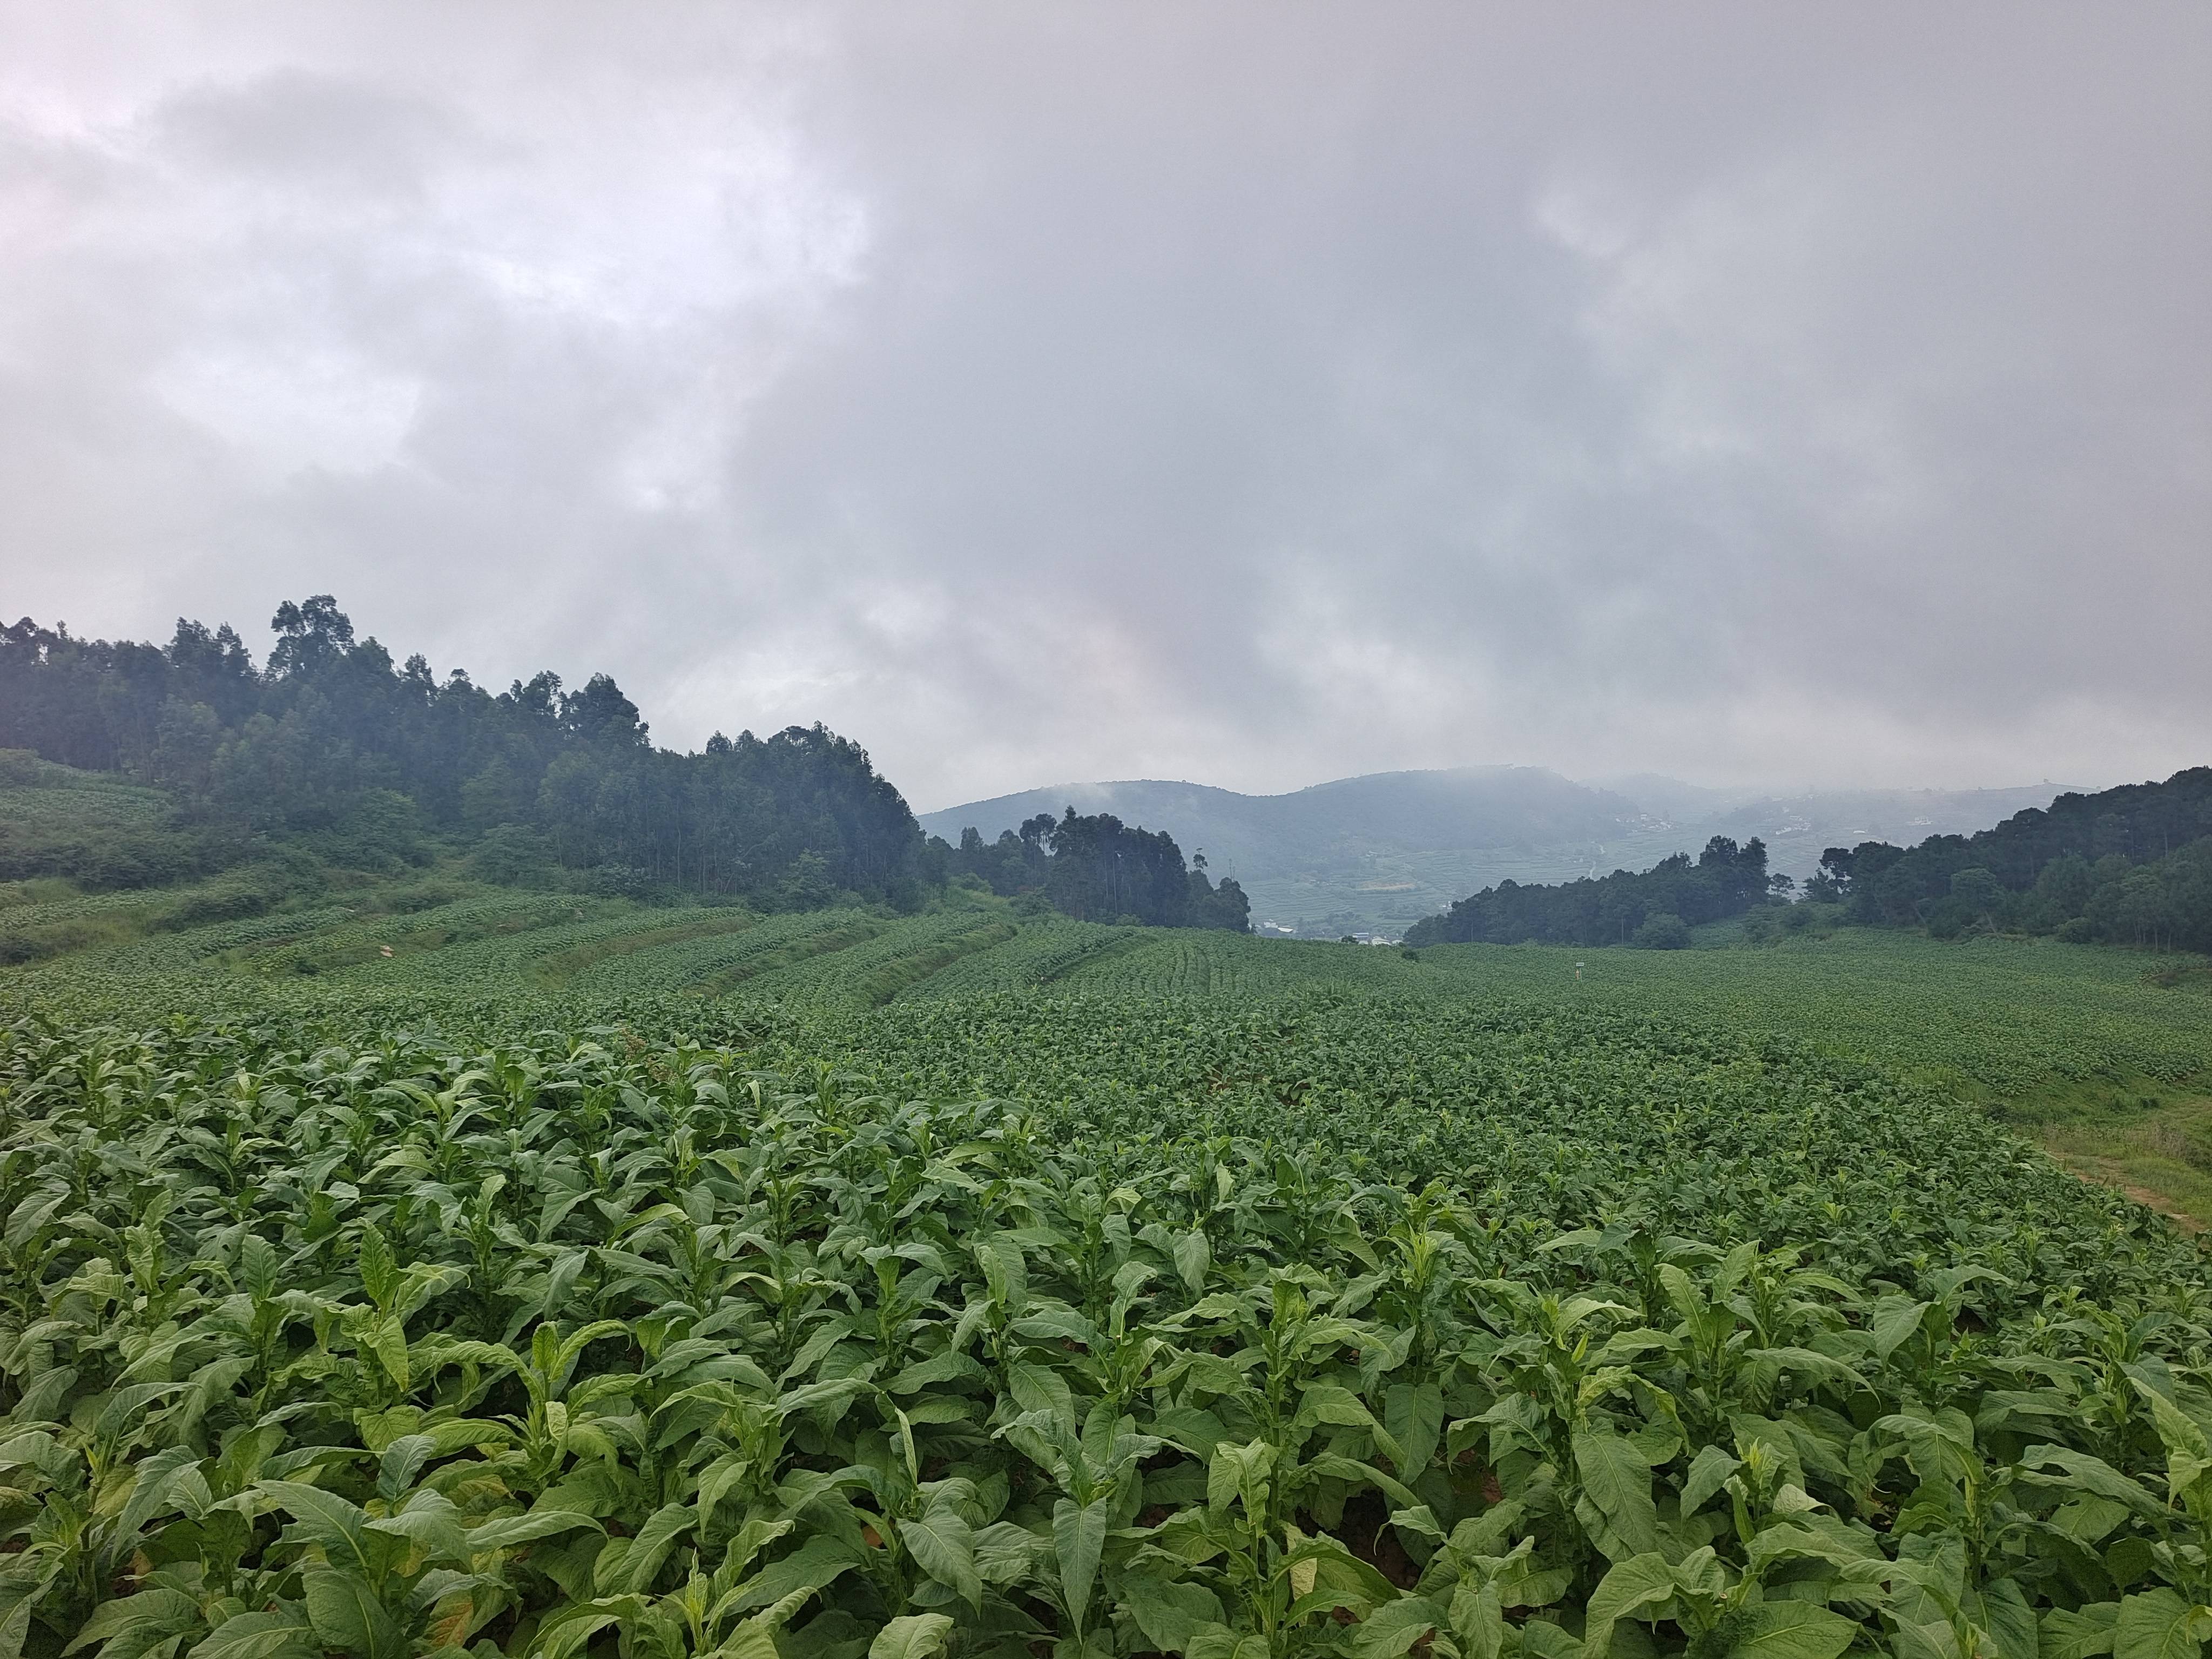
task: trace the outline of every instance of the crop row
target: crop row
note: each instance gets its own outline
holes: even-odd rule
[[[878,917],[852,910],[829,910],[786,915],[763,919],[739,933],[678,942],[605,958],[576,975],[571,985],[578,994],[602,996],[639,996],[678,992],[720,993],[824,952],[837,951],[876,936],[885,925]]]
[[[737,910],[656,909],[561,895],[479,896],[403,916],[364,916],[335,905],[100,945],[20,977],[31,996],[76,974],[81,994],[107,997],[163,974],[216,970],[275,977],[311,970],[395,991],[529,994],[567,982],[602,999],[676,993],[846,1006],[1036,988],[1198,999],[1318,992],[1438,999],[1526,998],[1564,1008],[1616,1009],[1820,1042],[1901,1068],[1965,1081],[1999,1096],[2030,1093],[2051,1080],[2177,1085],[2212,1071],[2212,1006],[2201,975],[2167,988],[2147,981],[2156,959],[2100,948],[1995,939],[1949,945],[1893,934],[1844,934],[1762,950],[1570,951],[1534,947],[1449,946],[1419,952],[1246,938],[1221,933],[1122,928],[975,908],[899,919],[855,909],[755,920]]]

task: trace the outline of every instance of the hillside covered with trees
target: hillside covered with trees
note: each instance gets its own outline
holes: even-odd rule
[[[0,881],[59,875],[95,891],[173,884],[245,863],[393,873],[459,848],[476,877],[503,886],[563,888],[616,896],[686,892],[785,910],[858,900],[913,910],[946,881],[961,880],[1085,920],[1246,930],[1249,904],[1234,880],[1212,883],[1201,854],[1189,868],[1174,839],[1103,814],[1039,817],[986,845],[972,829],[957,847],[922,835],[904,799],[859,745],[818,726],[713,738],[696,754],[656,747],[637,708],[605,673],[571,690],[550,670],[494,694],[456,668],[441,680],[420,654],[399,663],[324,594],[278,608],[274,648],[258,666],[235,629],[180,619],[167,645],[81,639],[26,619],[0,631]]]
[[[1054,908],[1078,920],[1249,931],[1249,901],[1233,877],[1213,883],[1202,852],[1194,854],[1188,867],[1171,835],[1127,825],[1109,812],[1080,816],[1068,805],[1060,820],[1040,812],[988,843],[975,826],[965,827],[957,847],[933,836],[928,842],[930,855],[953,876],[980,882],[1002,896],[1038,895]]]
[[[635,705],[603,673],[571,691],[550,671],[494,694],[457,668],[440,680],[420,654],[398,663],[324,595],[281,606],[271,624],[278,638],[259,668],[235,629],[180,619],[167,646],[79,639],[27,620],[0,629],[0,747],[161,789],[175,805],[166,823],[140,825],[137,855],[118,860],[87,848],[74,863],[51,844],[0,843],[0,878],[55,872],[96,885],[137,885],[205,872],[281,845],[351,868],[388,869],[426,860],[433,835],[467,845],[480,875],[512,884],[550,884],[559,876],[611,893],[659,885],[793,906],[845,892],[908,908],[921,896],[922,836],[905,801],[859,745],[818,726],[712,738],[697,754],[656,748]]]
[[[1826,849],[1801,900],[1841,921],[1868,927],[1923,928],[1939,939],[1997,931],[2160,950],[2212,951],[2212,767],[2181,770],[2165,781],[2058,795],[2047,808],[2029,808],[1974,835],[1934,835],[1909,848],[1875,840]],[[1786,904],[1795,884],[1787,877],[1768,877],[1764,844],[1713,836],[1696,861],[1679,853],[1647,871],[1541,886],[1501,882],[1418,924],[1406,935],[1408,946],[1462,942],[1680,945],[1692,926],[1742,915],[1762,904]]]
[[[1979,930],[2012,930],[2148,948],[2212,951],[2212,766],[2179,771],[2165,781],[2060,795],[2045,809],[2028,809],[1973,836],[1933,836],[1909,849],[1878,841],[1827,849],[1808,891],[1814,898],[1841,901],[1850,921],[1874,927],[1923,927],[1940,938]]]
[[[1418,922],[1405,938],[1410,947],[1447,943],[1538,943],[1582,945],[1637,943],[1664,949],[1686,943],[1688,927],[1740,915],[1790,884],[1788,878],[1769,878],[1765,845],[1757,836],[1741,845],[1727,836],[1713,836],[1693,863],[1687,853],[1674,854],[1645,872],[1615,871],[1612,875],[1556,884],[1521,884],[1509,880],[1454,903],[1448,911]]]

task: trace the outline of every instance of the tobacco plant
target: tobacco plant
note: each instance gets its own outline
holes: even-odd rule
[[[1338,1002],[1251,1006],[1209,1025],[1109,1002],[992,1006],[1000,1026],[1091,1019],[1102,1052],[1121,1052],[1115,1021],[1159,1034],[1200,1091],[1128,1073],[1086,1094],[898,1088],[794,1053],[795,1024],[594,1024],[466,1039],[344,1007],[0,1026],[0,1655],[214,1659],[479,1653],[612,1659],[2190,1659],[2212,1638],[2212,1283],[2194,1246],[2083,1191],[1957,1109],[1861,1066],[1638,1022],[1536,1018]],[[1316,1029],[1390,1060],[1328,1073]]]

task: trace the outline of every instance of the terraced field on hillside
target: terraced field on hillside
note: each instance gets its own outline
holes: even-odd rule
[[[1261,939],[1215,933],[1101,927],[975,901],[916,917],[836,909],[764,917],[738,909],[669,908],[482,889],[417,909],[389,915],[338,903],[94,943],[25,983],[58,984],[53,974],[222,976],[266,984],[301,980],[379,987],[613,997],[672,994],[854,1007],[1018,989],[1203,999],[1326,990],[1460,999],[1525,995],[1576,1008],[1641,1010],[1799,1037],[1964,1086],[1995,1103],[2031,1103],[2070,1089],[2084,1103],[2162,1101],[2212,1072],[2212,975],[2127,952],[2002,939],[1946,945],[1896,933],[1853,933],[1760,948],[1663,952],[1444,945],[1411,956],[1395,949]],[[117,894],[0,907],[0,939],[27,921],[46,928],[132,913],[154,901]]]

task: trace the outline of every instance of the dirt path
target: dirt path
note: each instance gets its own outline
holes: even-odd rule
[[[2197,1233],[2212,1230],[2212,1097],[2193,1097],[2163,1103],[2142,1113],[2089,1122],[2076,1121],[2045,1124],[2038,1137],[2057,1163],[2082,1178],[2112,1187]]]

